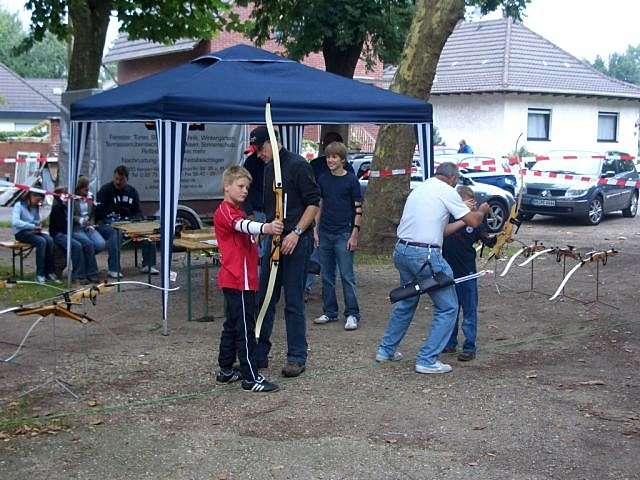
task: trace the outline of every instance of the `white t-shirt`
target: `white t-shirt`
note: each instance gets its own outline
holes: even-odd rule
[[[442,246],[444,230],[449,221],[450,214],[457,220],[468,214],[470,210],[455,189],[437,178],[433,177],[428,179],[412,191],[407,199],[397,233],[398,238],[407,241]]]

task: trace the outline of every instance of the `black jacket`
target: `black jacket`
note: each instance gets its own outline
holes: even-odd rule
[[[295,228],[305,209],[309,206],[319,206],[320,200],[320,190],[315,181],[312,168],[304,158],[282,148],[280,152],[280,160],[286,209],[284,222],[285,226],[284,233],[287,234]],[[264,179],[264,201],[267,220],[269,222],[275,218],[275,195],[273,191],[274,173],[273,161],[265,166]]]
[[[49,232],[52,238],[59,234],[67,234],[67,205],[62,202],[59,197],[54,197],[54,199],[49,218]]]
[[[95,218],[96,224],[108,222],[108,216],[115,216],[117,220],[134,219],[138,219],[142,217],[138,193],[134,187],[127,185],[121,190],[117,190],[111,181],[101,187],[97,195],[96,200],[98,204],[95,211]]]

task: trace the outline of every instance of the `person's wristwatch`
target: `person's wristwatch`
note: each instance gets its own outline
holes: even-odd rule
[[[301,228],[297,226],[296,226],[293,231],[299,238],[304,232],[305,231]]]

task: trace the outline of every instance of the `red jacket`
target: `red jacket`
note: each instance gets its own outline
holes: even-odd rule
[[[236,223],[246,218],[243,210],[224,200],[214,213],[214,225],[221,258],[221,267],[218,274],[218,287],[244,291],[248,290],[253,291],[258,291],[258,261],[259,257],[257,244],[253,236],[238,231],[234,228]]]

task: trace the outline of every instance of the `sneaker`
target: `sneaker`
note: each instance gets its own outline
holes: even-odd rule
[[[121,279],[124,278],[123,274],[116,271],[108,271],[108,276],[111,278],[117,279]]]
[[[282,371],[283,376],[288,377],[296,377],[305,371],[306,367],[305,364],[296,362],[287,362],[283,368]]]
[[[277,384],[270,382],[261,375],[259,375],[255,381],[249,380],[243,380],[241,385],[243,390],[255,392],[273,392],[279,390],[279,386]]]
[[[88,280],[92,283],[99,283],[99,277],[96,275],[92,275],[88,277]]]
[[[43,276],[38,276],[40,275],[36,276],[36,281],[37,283],[44,284],[46,282],[46,278]]]
[[[344,327],[344,329],[348,331],[355,330],[358,328],[358,318],[353,315],[349,315],[346,320]]]
[[[474,359],[475,359],[476,354],[472,351],[463,351],[458,355],[457,360],[463,362],[470,361]]]
[[[242,376],[239,370],[234,368],[230,369],[222,369],[216,373],[216,382],[225,384],[234,382],[240,380]]]
[[[437,360],[433,365],[428,366],[416,364],[415,369],[416,373],[427,374],[440,374],[447,373],[452,371],[452,367]]]
[[[329,317],[324,314],[319,317],[314,319],[313,322],[316,324],[324,324],[332,322],[335,322],[339,319]]]
[[[445,347],[442,352],[443,353],[449,354],[453,353],[453,354],[457,353],[457,348],[455,347]]]
[[[393,357],[389,357],[380,353],[377,353],[375,358],[376,362],[381,363],[391,361],[400,361],[404,358],[403,357],[402,353],[398,352],[393,353]]]
[[[54,282],[55,283],[62,283],[54,273],[51,273],[45,276],[50,281]]]
[[[152,266],[150,267],[144,266],[139,269],[140,274],[141,273],[144,274],[148,274],[155,275],[159,274],[159,270]]]

